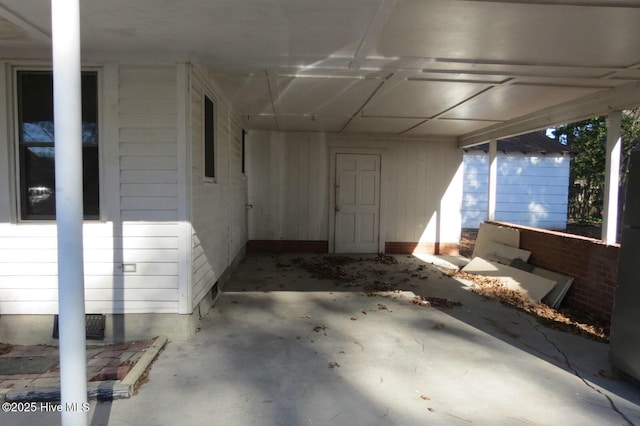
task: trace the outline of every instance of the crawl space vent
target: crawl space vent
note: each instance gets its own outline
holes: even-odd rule
[[[95,340],[100,340],[104,339],[105,333],[105,315],[101,314],[85,314],[86,330],[86,339]],[[53,338],[59,338],[58,315],[55,315],[54,320],[53,334]]]

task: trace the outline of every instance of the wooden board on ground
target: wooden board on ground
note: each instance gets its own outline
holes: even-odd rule
[[[479,228],[478,233],[474,247],[473,257],[484,257],[488,254],[490,254],[489,247],[489,242],[497,242],[512,247],[519,248],[520,237],[519,230],[488,223],[481,223]]]
[[[532,252],[492,241],[487,244],[488,253],[483,256],[478,256],[487,260],[494,261],[502,264],[509,265],[513,259],[519,259],[526,263],[527,262]]]
[[[480,257],[475,257],[469,264],[462,269],[463,272],[497,278],[499,278],[507,288],[521,292],[528,299],[535,302],[539,302],[556,286],[556,281],[552,280],[508,266],[486,260]]]
[[[542,301],[552,308],[557,308],[560,304],[565,296],[572,283],[574,278],[562,274],[537,267],[532,270],[533,274],[556,281],[556,285],[553,290],[542,299]]]

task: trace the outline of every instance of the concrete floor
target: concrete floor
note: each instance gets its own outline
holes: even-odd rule
[[[292,260],[295,256],[250,255],[241,263],[212,312],[201,321],[201,331],[188,344],[168,344],[152,368],[148,383],[131,399],[91,404],[90,425],[467,425],[640,425],[640,386],[615,377],[607,360],[607,345],[544,327],[527,315],[471,293],[465,285],[444,275],[416,257],[398,256],[398,265],[381,265],[370,257],[345,267],[348,273],[359,275],[353,284],[315,278]],[[49,425],[59,423],[59,415],[51,413],[19,414],[0,413],[0,424]],[[452,308],[423,307],[412,303],[414,295],[443,297],[463,304]],[[367,297],[361,284],[393,285],[400,291]],[[312,263],[313,256],[306,255],[303,261]]]

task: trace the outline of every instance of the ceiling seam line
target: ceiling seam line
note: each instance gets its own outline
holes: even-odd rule
[[[378,92],[388,80],[386,80],[381,82],[378,86],[372,93],[364,102],[360,108],[353,114],[339,132],[340,133],[344,132],[345,130],[359,113],[362,112],[365,107]]]

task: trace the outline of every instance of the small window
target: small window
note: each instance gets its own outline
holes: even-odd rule
[[[19,164],[20,218],[24,220],[54,220],[56,214],[54,138],[53,93],[53,75],[51,71],[17,71],[18,162]],[[83,72],[81,80],[82,100],[83,209],[85,219],[99,219],[100,209],[98,140],[98,113],[97,72]]]
[[[246,174],[246,170],[245,155],[245,140],[247,133],[243,128],[242,133],[242,142],[241,151],[242,149],[241,156],[242,154],[241,161],[241,172],[243,175]]]
[[[216,155],[215,148],[216,150],[215,137],[215,103],[206,94],[204,98],[204,166],[205,178],[215,179],[216,175]]]

